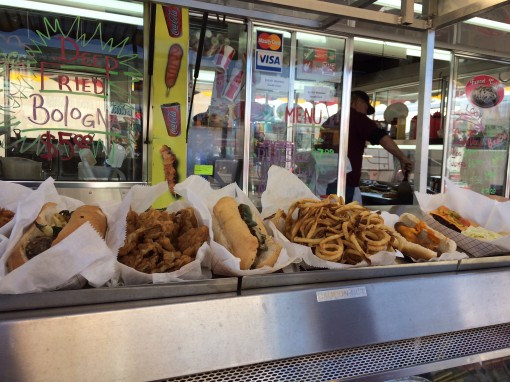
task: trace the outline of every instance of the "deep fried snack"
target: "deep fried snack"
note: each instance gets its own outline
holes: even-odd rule
[[[10,222],[13,218],[15,214],[15,213],[7,209],[1,208],[0,209],[0,227],[1,227]]]
[[[131,210],[127,214],[127,233],[124,245],[119,250],[118,261],[143,273],[153,273],[172,272],[191,262],[195,259],[198,250],[209,237],[209,229],[205,226],[199,226],[193,208],[189,207],[174,213],[152,209],[139,214]]]
[[[167,183],[169,189],[172,194],[174,194],[174,187],[178,181],[177,176],[178,178],[177,168],[176,170],[177,164],[177,158],[170,147],[164,144],[160,149],[160,153],[162,158],[164,171],[164,176]]]
[[[356,264],[363,260],[371,264],[370,256],[381,251],[394,251],[403,249],[405,239],[393,229],[384,224],[384,220],[379,214],[368,209],[355,202],[345,204],[343,198],[333,194],[323,200],[307,199],[301,199],[293,203],[286,212],[279,209],[271,219],[274,223],[285,235],[290,241],[309,246],[315,255],[324,260],[348,264]]]

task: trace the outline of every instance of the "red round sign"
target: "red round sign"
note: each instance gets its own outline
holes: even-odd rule
[[[466,84],[466,95],[469,101],[474,105],[481,108],[491,108],[496,106],[504,99],[504,87],[496,78],[485,75],[472,77]]]

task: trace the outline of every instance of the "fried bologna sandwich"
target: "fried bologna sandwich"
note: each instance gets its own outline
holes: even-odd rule
[[[59,210],[56,203],[49,202],[42,207],[35,221],[31,224],[13,249],[7,261],[7,267],[10,272],[17,268],[36,256],[63,240],[83,224],[88,221],[96,231],[104,238],[106,234],[107,226],[107,220],[105,215],[99,207],[88,205],[84,205],[78,208],[73,212]]]

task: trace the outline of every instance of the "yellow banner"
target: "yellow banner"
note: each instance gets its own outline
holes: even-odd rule
[[[166,180],[171,188],[173,184],[184,180],[186,176],[186,134],[188,79],[187,71],[188,65],[188,52],[189,30],[188,9],[169,4],[157,5],[155,25],[154,58],[154,65],[152,81],[152,151],[149,155],[150,173],[152,184],[156,184]],[[176,199],[170,191],[154,203],[153,208],[165,208]]]

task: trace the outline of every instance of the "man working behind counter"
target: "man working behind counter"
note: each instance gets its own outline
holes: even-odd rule
[[[367,117],[375,112],[374,107],[370,105],[370,100],[367,94],[362,91],[353,91],[351,94],[351,103],[349,125],[348,151],[347,155],[350,161],[352,167],[352,171],[347,173],[345,198],[347,203],[352,201],[355,190],[359,185],[361,174],[363,156],[366,140],[375,145],[379,144],[387,151],[396,157],[400,162],[401,168],[411,172],[414,163],[408,158],[404,154],[395,143],[387,134],[387,132],[379,128],[374,121]],[[330,117],[323,123],[322,127],[326,129],[339,129],[340,119],[340,111],[338,113]],[[333,185],[334,190],[327,190],[336,193],[336,181]],[[338,147],[338,142],[334,142],[333,145]]]

